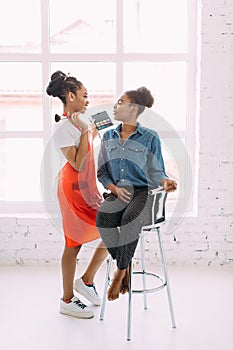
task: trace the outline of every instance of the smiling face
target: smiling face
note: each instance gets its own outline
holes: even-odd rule
[[[80,112],[84,114],[89,103],[87,89],[82,85],[80,89],[77,89],[75,94],[71,92],[68,93],[67,100],[67,109],[71,112],[69,113]]]
[[[131,116],[131,110],[132,108],[130,104],[131,102],[127,95],[122,95],[118,100],[114,106],[113,115],[114,113],[114,119],[120,121],[124,122],[128,122],[130,120]]]

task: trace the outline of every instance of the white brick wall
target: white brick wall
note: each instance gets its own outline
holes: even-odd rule
[[[175,247],[170,260],[186,263],[225,264],[233,262],[233,187],[231,183],[233,172],[232,142],[233,137],[233,0],[214,0],[210,1],[204,0],[202,4],[201,39],[202,44],[201,51],[201,94],[200,117],[200,158],[198,200],[198,218],[186,218],[174,234],[176,238]]]
[[[58,261],[60,258],[61,252],[63,248],[63,240],[62,236],[55,228],[48,219],[34,218],[23,218],[8,217],[4,218],[0,218],[0,259],[1,263],[12,264],[21,264]]]
[[[233,0],[202,0],[201,40],[201,93],[200,116],[200,159],[198,197],[198,216],[194,218],[185,218],[182,223],[173,234],[164,237],[168,263],[221,265],[233,263],[233,159],[232,155],[233,127]],[[0,218],[0,263],[15,264],[54,262],[59,261],[63,247],[63,237],[47,219],[10,218]],[[151,249],[153,238],[146,246],[147,258],[152,262],[156,261],[158,250]],[[90,258],[90,249],[85,249],[80,257],[84,261]]]

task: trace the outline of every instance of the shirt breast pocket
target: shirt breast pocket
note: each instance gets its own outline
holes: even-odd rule
[[[115,145],[106,145],[106,151],[109,158],[111,160],[119,158],[119,151],[117,146]]]
[[[147,148],[142,145],[129,145],[127,155],[129,160],[135,164],[133,165],[136,165],[143,169],[145,169],[147,162],[148,151]]]

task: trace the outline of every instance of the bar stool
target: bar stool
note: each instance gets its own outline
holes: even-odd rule
[[[142,227],[139,237],[141,252],[141,271],[133,271],[132,264],[132,259],[129,266],[130,275],[129,280],[128,307],[127,320],[127,340],[131,341],[131,329],[132,307],[132,293],[139,293],[143,294],[144,304],[144,309],[147,309],[147,293],[151,293],[156,292],[166,287],[172,327],[176,328],[175,318],[169,281],[167,267],[160,230],[161,225],[165,223],[165,205],[167,197],[167,192],[164,191],[162,187],[158,189],[150,190],[148,194],[152,198],[151,213],[151,219],[150,224]],[[163,274],[161,275],[149,272],[146,271],[145,262],[145,254],[144,243],[145,233],[149,231],[157,234]],[[110,275],[112,262],[112,258],[110,256],[107,260],[107,266],[106,277],[103,296],[103,300],[100,313],[100,320],[104,320],[105,311],[107,296],[107,289],[111,282],[110,279]],[[142,289],[133,289],[132,285],[133,275],[142,275]],[[149,276],[159,281],[159,285],[152,288],[147,288],[146,283],[146,277]]]

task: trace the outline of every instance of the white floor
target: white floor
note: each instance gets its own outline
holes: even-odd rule
[[[126,316],[127,296],[122,296],[119,300],[107,303],[104,322],[99,320],[100,307],[95,307],[95,318],[87,320],[78,319],[58,314],[58,306],[61,288],[60,266],[48,266],[20,267],[0,267],[1,279],[0,320],[0,348],[4,350],[22,349],[29,350],[47,350],[100,349],[123,350],[127,349],[190,350],[233,350],[233,265],[222,267],[218,266],[214,267],[185,266],[181,267],[169,266],[169,273],[172,290],[177,325],[177,329],[172,329],[168,309],[167,296],[164,290],[157,293],[148,295],[149,309],[144,311],[141,295],[133,295],[133,313],[132,336],[131,342],[126,342]],[[105,265],[98,273],[96,280],[98,289],[102,293],[105,269]]]

